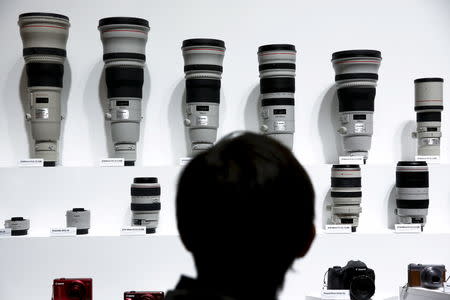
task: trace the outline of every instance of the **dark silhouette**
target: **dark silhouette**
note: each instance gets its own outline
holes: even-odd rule
[[[238,300],[245,299],[272,300],[277,299],[278,290],[282,287],[285,275],[296,258],[302,257],[307,253],[315,235],[314,220],[314,191],[309,177],[290,150],[271,138],[251,133],[243,133],[224,139],[209,150],[196,156],[185,168],[179,180],[176,200],[178,228],[183,243],[193,256],[197,270],[197,280],[183,277],[174,291],[169,292],[166,299],[177,300],[200,299],[228,299]]]

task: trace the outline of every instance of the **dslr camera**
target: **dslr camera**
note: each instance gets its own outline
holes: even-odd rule
[[[444,265],[432,265],[412,264],[408,264],[408,287],[420,287],[430,289],[437,289],[443,287],[446,277],[446,269]]]
[[[354,300],[368,300],[375,294],[375,275],[374,271],[366,266],[366,264],[360,261],[349,261],[345,267],[336,266],[328,269],[327,290],[349,290],[351,299]]]
[[[164,292],[156,292],[136,291],[130,291],[124,293],[124,300],[163,300],[164,298]]]
[[[61,278],[59,279],[55,279],[53,283],[53,293],[52,300],[92,300],[92,278],[70,278]]]

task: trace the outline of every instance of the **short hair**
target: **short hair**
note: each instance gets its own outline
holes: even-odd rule
[[[309,245],[314,219],[314,191],[310,178],[290,150],[273,139],[259,134],[244,133],[235,137],[223,140],[208,150],[196,156],[184,169],[179,179],[176,200],[176,209],[178,229],[182,240],[187,249],[193,254],[197,268],[209,265],[221,268],[220,273],[235,268],[232,277],[239,276],[239,269],[252,268],[256,273],[260,265],[278,281],[278,286],[282,285],[284,276],[301,250]]]

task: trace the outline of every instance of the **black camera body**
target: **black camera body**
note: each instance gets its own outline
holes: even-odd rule
[[[332,268],[329,268],[328,273],[327,288],[330,290],[349,290],[351,299],[356,300],[368,300],[375,294],[375,272],[366,266],[366,264],[360,261],[349,261],[346,266],[342,267],[336,266]]]

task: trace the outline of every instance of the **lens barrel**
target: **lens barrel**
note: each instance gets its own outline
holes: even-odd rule
[[[295,131],[295,109],[294,104],[296,60],[296,50],[294,45],[288,44],[271,44],[258,47],[258,53],[260,84],[260,106],[261,124],[260,128],[263,133],[279,141],[290,149],[293,149],[293,135]]]
[[[22,217],[13,217],[9,220],[5,220],[5,228],[10,228],[11,230],[11,236],[20,236],[27,235],[30,227],[30,220],[26,219]]]
[[[397,207],[395,212],[397,213],[399,223],[404,224],[420,224],[424,226],[426,222],[426,217],[428,213],[429,201],[429,172],[427,162],[405,161],[401,161],[397,163],[396,174],[396,201]]]
[[[27,113],[26,118],[31,124],[32,137],[35,141],[33,157],[44,159],[44,166],[56,166],[58,159],[58,141],[60,136],[61,118],[61,91],[63,87],[64,64],[66,57],[66,46],[70,24],[67,16],[51,13],[34,12],[21,14],[18,23],[23,44],[23,56],[26,64],[27,84],[27,90],[30,100],[30,113]]]
[[[160,196],[161,192],[161,188],[156,177],[135,177],[131,186],[131,196],[132,226],[146,226],[146,234],[155,233],[159,220],[159,213],[161,209]]]
[[[347,50],[338,52],[332,53],[332,62],[335,73],[335,78],[339,107],[339,119],[342,126],[337,131],[342,135],[344,148],[347,154],[351,156],[363,156],[365,160],[368,158],[368,152],[371,146],[371,137],[373,133],[373,124],[374,102],[378,77],[378,71],[381,61],[381,52],[376,50]]]
[[[72,210],[68,210],[66,213],[66,221],[67,227],[75,227],[77,235],[82,235],[87,234],[89,233],[90,225],[90,219],[91,215],[89,210],[85,210],[84,208],[73,208]]]
[[[140,132],[140,124],[142,117],[142,90],[144,82],[144,70],[146,58],[145,49],[150,28],[148,20],[131,17],[109,17],[100,20],[98,28],[100,32],[103,45],[103,59],[105,63],[105,78],[107,89],[107,95],[109,102],[109,113],[106,114],[106,119],[110,121],[112,140],[114,144],[114,156],[120,158],[124,158],[126,166],[134,166],[136,159],[136,144],[139,140]]]
[[[443,78],[421,78],[415,80],[415,110],[417,114],[417,131],[412,135],[418,139],[417,154],[425,156],[440,156],[440,140],[442,136],[441,129],[441,113],[443,109]]]
[[[211,147],[215,142],[217,138],[217,129],[219,125],[219,112],[221,81],[223,69],[223,60],[225,52],[225,44],[222,40],[203,38],[183,40],[182,49],[183,54],[186,90],[185,117],[184,124],[189,130],[191,146],[191,151],[193,155],[197,154]]]
[[[331,194],[332,204],[331,211],[332,215],[331,220],[331,224],[344,224],[352,226],[352,231],[355,232],[357,227],[359,224],[359,216],[362,210],[360,205],[362,196],[361,181],[361,170],[359,165],[333,165],[331,171]]]

